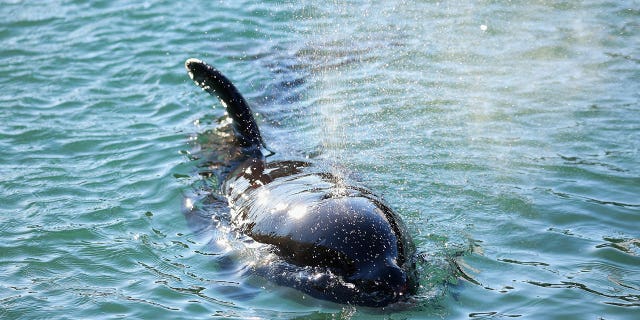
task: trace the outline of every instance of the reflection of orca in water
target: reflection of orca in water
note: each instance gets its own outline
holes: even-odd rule
[[[256,122],[246,101],[228,79],[214,68],[197,59],[188,59],[185,65],[192,80],[206,91],[220,99],[232,122],[238,152],[233,156],[232,167],[223,180],[221,190],[228,201],[231,211],[231,224],[244,234],[261,243],[270,244],[283,261],[275,262],[257,271],[276,283],[293,287],[314,296],[339,302],[371,306],[385,306],[415,292],[417,283],[413,259],[414,245],[401,220],[381,199],[364,188],[348,184],[341,178],[313,167],[310,163],[298,161],[285,161],[267,162],[262,152],[264,144]]]

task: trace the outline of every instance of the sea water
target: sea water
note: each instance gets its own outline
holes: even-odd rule
[[[640,1],[488,1],[282,2],[222,1],[193,3],[165,1],[2,1],[0,32],[0,319],[122,318],[349,319],[497,319],[519,317],[529,319],[637,319],[640,311]],[[193,140],[215,126],[224,109],[190,82],[182,64],[189,57],[204,59],[230,77],[251,103],[274,159],[304,158],[352,173],[365,185],[383,196],[404,220],[420,252],[421,289],[410,304],[379,309],[343,305],[315,299],[295,290],[276,286],[246,272],[251,250],[240,250],[232,231],[205,217],[195,229],[183,215],[184,202],[194,190],[214,192],[197,173]],[[226,208],[211,206],[210,211],[223,212]]]

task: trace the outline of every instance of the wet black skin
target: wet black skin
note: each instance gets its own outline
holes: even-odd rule
[[[214,68],[199,60],[189,59],[185,64],[190,76],[196,84],[221,100],[232,122],[238,148],[230,173],[224,179],[221,188],[231,210],[231,224],[246,235],[261,243],[270,244],[281,258],[291,265],[322,270],[319,276],[293,280],[287,273],[295,274],[297,270],[288,270],[283,263],[261,273],[278,283],[294,287],[313,296],[338,302],[377,307],[388,305],[416,291],[416,277],[412,259],[414,245],[401,220],[381,199],[365,188],[350,183],[334,174],[323,172],[309,162],[291,161],[268,162],[262,153],[263,141],[248,104],[227,78]]]

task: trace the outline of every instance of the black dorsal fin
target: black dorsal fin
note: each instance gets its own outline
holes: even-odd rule
[[[253,116],[251,109],[246,101],[229,79],[213,67],[200,60],[191,58],[185,62],[185,66],[191,79],[204,90],[213,95],[218,97],[232,120],[234,131],[240,143],[243,147],[253,149],[254,152],[259,150],[264,144],[257,124]]]

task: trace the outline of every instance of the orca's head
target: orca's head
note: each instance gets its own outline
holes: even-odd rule
[[[308,231],[297,239],[303,243],[314,243],[311,247],[305,250],[304,259],[307,263],[312,260],[319,265],[333,268],[339,272],[343,279],[354,290],[339,299],[357,304],[372,306],[384,306],[416,292],[416,274],[411,257],[413,253],[413,244],[399,218],[383,203],[369,197],[361,196],[344,196],[325,199],[316,205],[307,216],[309,221],[300,221]]]
[[[354,284],[358,291],[358,295],[354,298],[355,302],[363,305],[374,306],[384,306],[407,297],[415,292],[417,288],[415,276],[415,272],[412,266],[407,265],[400,267],[393,261],[388,260],[363,266],[356,272],[346,279],[350,283]]]

